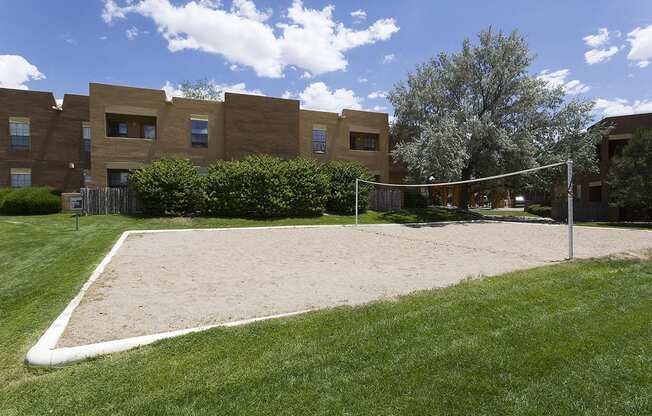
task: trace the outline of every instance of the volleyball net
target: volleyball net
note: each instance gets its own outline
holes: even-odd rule
[[[369,201],[371,210],[380,207],[387,209],[398,209],[407,205],[413,207],[426,207],[432,205],[453,206],[456,199],[455,188],[459,192],[462,186],[467,187],[467,202],[476,207],[498,207],[509,206],[513,199],[505,187],[489,186],[490,183],[502,182],[506,179],[535,173],[541,171],[554,169],[565,165],[567,173],[567,183],[566,190],[567,198],[568,258],[573,259],[573,162],[569,160],[543,166],[497,175],[465,180],[440,183],[412,184],[396,184],[357,179],[355,183],[355,224],[359,225],[359,217],[360,197],[369,195],[370,189],[375,191]],[[502,192],[496,190],[502,187]],[[362,192],[364,187],[366,192]]]

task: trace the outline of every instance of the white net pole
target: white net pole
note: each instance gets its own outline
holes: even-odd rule
[[[571,159],[566,162],[567,168],[567,198],[568,212],[567,217],[568,231],[568,248],[569,252],[568,257],[569,259],[573,259],[574,255],[573,244],[573,163]]]
[[[356,178],[355,187],[355,224],[358,225],[358,221],[359,221],[358,217],[359,211],[359,180],[360,179]]]

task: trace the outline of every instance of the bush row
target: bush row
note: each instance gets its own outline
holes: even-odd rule
[[[548,218],[552,217],[552,208],[548,206],[544,206],[537,204],[529,204],[525,209],[525,211],[538,216],[544,217],[548,217]]]
[[[290,216],[319,216],[326,210],[339,213],[352,213],[355,208],[355,178],[371,179],[368,170],[359,162],[337,161],[325,163],[303,158],[287,160],[265,155],[255,155],[242,160],[217,162],[209,167],[207,176],[201,176],[189,160],[159,160],[130,174],[129,184],[143,204],[146,213],[150,215],[181,215],[197,211],[206,216],[224,216],[266,218]],[[369,187],[360,186],[359,209],[366,210]]]
[[[31,187],[27,188],[4,188],[0,189],[0,213],[7,215],[32,215],[49,214],[59,212],[61,208],[61,203],[60,192],[48,187]]]

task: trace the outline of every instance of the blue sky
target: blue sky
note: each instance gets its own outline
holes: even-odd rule
[[[596,116],[635,112],[652,112],[652,46],[652,0],[587,0],[417,1],[225,0],[68,0],[64,1],[4,0],[0,20],[0,86],[52,91],[58,99],[65,93],[87,94],[89,81],[155,88],[166,86],[171,95],[181,81],[207,77],[226,89],[302,99],[304,107],[338,111],[342,106],[392,112],[383,94],[415,67],[441,51],[458,51],[465,37],[474,38],[480,30],[489,26],[505,31],[517,29],[524,34],[537,58],[531,72],[548,80],[553,85],[564,85],[569,96],[580,96],[597,100]]]

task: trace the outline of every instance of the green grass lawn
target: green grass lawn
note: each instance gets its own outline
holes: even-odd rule
[[[634,229],[652,229],[652,222],[593,222],[581,221],[576,223],[576,224],[580,226],[601,227],[631,228]]]
[[[643,415],[652,413],[652,261],[600,260],[566,263],[479,280],[469,280],[459,285],[354,308],[344,307],[236,328],[218,329],[168,340],[153,345],[54,370],[29,369],[22,362],[27,351],[70,300],[122,231],[126,229],[350,223],[351,217],[327,216],[314,219],[265,221],[229,219],[151,219],[110,216],[82,217],[80,231],[75,233],[73,219],[64,215],[0,218],[0,415],[138,414],[230,415],[351,414],[393,415],[398,414],[494,415],[498,414]],[[430,212],[367,213],[360,219],[364,222],[411,221],[435,215]]]

